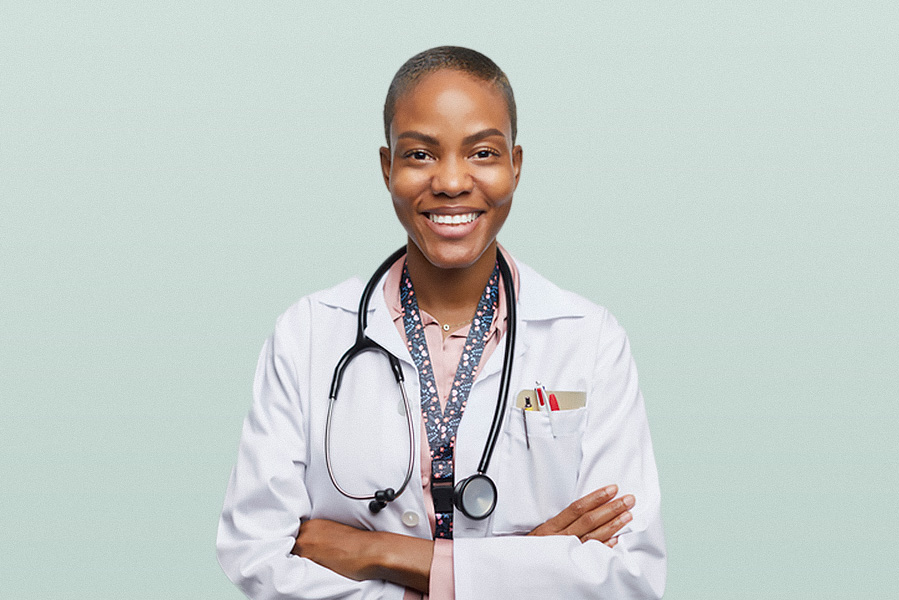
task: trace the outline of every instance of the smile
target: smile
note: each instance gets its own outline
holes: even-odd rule
[[[476,212],[454,215],[439,215],[431,213],[428,213],[428,218],[433,222],[438,224],[457,225],[470,223],[477,219],[482,213]]]

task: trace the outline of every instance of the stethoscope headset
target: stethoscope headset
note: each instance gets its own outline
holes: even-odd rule
[[[385,260],[374,273],[364,289],[360,301],[355,342],[342,356],[335,367],[331,383],[325,433],[325,461],[330,479],[335,488],[344,496],[356,500],[369,500],[369,509],[375,515],[404,492],[411,478],[414,465],[414,424],[400,363],[395,356],[365,335],[369,303],[377,284],[393,264],[406,253],[406,247],[402,247]],[[387,356],[403,400],[408,430],[409,456],[405,477],[398,489],[388,487],[367,495],[352,494],[343,489],[336,480],[331,462],[330,441],[332,414],[344,374],[350,362],[357,356],[365,351],[375,351]],[[476,473],[459,481],[452,486],[452,500],[454,507],[471,519],[479,520],[487,518],[495,509],[497,501],[497,489],[493,481],[486,473],[499,436],[507,406],[508,390],[511,377],[516,330],[516,304],[511,272],[501,252],[497,248],[497,259],[504,286],[508,324],[505,336],[504,358],[493,420]]]

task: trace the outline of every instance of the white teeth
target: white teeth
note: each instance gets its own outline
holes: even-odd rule
[[[440,224],[452,224],[450,225],[466,224],[472,222],[478,217],[478,213],[467,213],[469,214],[457,215],[445,215],[429,214],[429,217],[432,222]]]

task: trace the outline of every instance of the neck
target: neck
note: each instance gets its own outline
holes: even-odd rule
[[[412,281],[420,308],[431,315],[441,323],[459,323],[472,317],[493,271],[496,259],[496,241],[494,240],[474,263],[468,267],[453,269],[446,269],[434,266],[421,252],[414,243],[408,241],[407,264],[409,276]]]

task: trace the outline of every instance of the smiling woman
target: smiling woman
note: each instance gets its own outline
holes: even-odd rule
[[[663,594],[666,570],[657,476],[645,412],[626,335],[608,311],[549,283],[496,245],[521,175],[522,149],[516,145],[515,101],[506,76],[490,59],[472,50],[441,46],[412,57],[396,74],[385,104],[386,147],[380,149],[382,173],[397,216],[407,234],[405,252],[388,259],[363,292],[354,280],[300,300],[284,314],[262,352],[256,374],[253,407],[246,421],[219,528],[219,561],[230,578],[251,598],[492,598],[658,598]],[[387,352],[403,397],[399,412],[393,409],[400,397],[379,352],[342,354],[350,346]],[[473,494],[480,503],[474,511],[464,498]],[[403,381],[413,383],[410,404]]]

